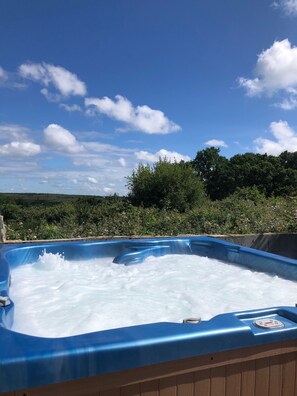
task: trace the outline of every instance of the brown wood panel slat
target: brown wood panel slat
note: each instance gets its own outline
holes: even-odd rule
[[[248,361],[241,364],[242,375],[241,376],[241,396],[254,396],[255,392],[255,361]]]
[[[100,393],[98,392],[92,393],[94,392],[90,393],[86,393],[85,395],[85,393],[80,396],[100,396]],[[114,396],[112,395],[111,395],[109,396]]]
[[[211,374],[210,375],[211,369],[206,369],[208,370],[199,371],[195,373],[194,378],[194,396],[210,396],[210,386],[211,386],[210,382]]]
[[[230,365],[226,367],[226,395],[229,396],[241,396],[241,366],[242,365],[239,364],[235,365]]]
[[[140,386],[140,392],[141,396],[158,396],[159,394],[159,381],[157,380],[152,380],[154,381],[149,381],[141,383]]]
[[[297,396],[297,353],[293,354],[295,355],[295,389],[294,396]]]
[[[269,365],[269,358],[264,358],[266,359],[260,359],[256,361],[256,368],[255,389],[255,396],[269,396],[269,378],[270,374]]]
[[[123,396],[140,396],[140,385],[139,383],[137,384],[129,385],[121,388],[120,391],[120,395]]]
[[[257,394],[266,395],[267,382],[271,396],[278,395],[280,380],[282,385],[282,391],[288,392],[289,396],[297,392],[295,381],[297,373],[297,364],[295,360],[297,352],[297,345],[296,340],[284,342],[223,352],[215,354],[168,362],[156,365],[137,368],[125,371],[101,375],[94,377],[87,378],[20,391],[8,392],[7,396],[23,396],[24,392],[28,396],[97,396],[101,392],[111,389],[121,388],[121,395],[140,395],[140,384],[157,380],[159,384],[159,392],[161,396],[177,396],[178,385],[176,381],[178,377],[191,373],[194,377],[193,394],[197,396],[210,396],[214,391],[216,382],[223,382],[222,376],[212,381],[210,373],[215,373],[216,369],[226,367],[226,378],[224,378],[224,395],[233,386],[233,393],[237,392],[238,382],[238,377],[230,375],[231,366],[242,366],[241,380],[242,388],[240,396],[253,396]],[[277,364],[277,356],[281,359],[287,356],[284,366],[281,362],[282,373],[288,373],[284,379],[276,378],[279,371]],[[255,393],[255,384],[260,387],[258,393]],[[266,359],[267,365],[266,369],[263,365]],[[266,377],[262,375],[268,369]],[[214,385],[211,393],[210,385]],[[257,369],[255,372],[255,364],[257,364]],[[135,383],[137,387],[131,388]],[[145,388],[141,389],[145,392]]]
[[[3,392],[1,393],[0,391],[0,396],[15,396],[15,392]]]
[[[120,388],[114,388],[116,389],[105,390],[100,392],[100,394],[98,393],[96,393],[100,396],[120,396]]]
[[[297,347],[296,340],[292,340],[283,342],[222,352],[212,355],[199,356],[187,359],[173,361],[146,367],[141,367],[131,370],[100,375],[99,376],[76,380],[68,382],[41,387],[15,392],[15,396],[22,396],[24,392],[31,396],[56,396],[60,395],[65,396],[82,396],[83,392],[91,394],[112,388],[122,387],[132,384],[184,374],[189,372],[204,371],[210,368],[233,364],[240,364],[245,361],[251,361],[266,357],[282,355],[289,353],[297,352]]]
[[[219,367],[212,369],[211,370],[211,396],[225,396],[226,376],[226,371],[224,366],[220,367]]]
[[[282,362],[282,396],[289,396],[294,395],[295,391],[295,361],[296,357],[295,354],[288,354],[283,357]]]
[[[177,390],[176,377],[174,376],[171,377],[163,378],[159,380],[159,392],[160,396],[176,396],[177,394]]]
[[[177,395],[180,396],[193,396],[194,392],[194,377],[193,373],[188,373],[190,374],[185,374],[178,376],[177,377]]]
[[[269,396],[282,396],[282,369],[281,358],[278,356],[274,356],[269,359],[270,370],[269,381]]]

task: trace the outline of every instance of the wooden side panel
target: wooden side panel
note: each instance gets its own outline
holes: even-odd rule
[[[211,370],[209,369],[207,370],[199,371],[195,373],[194,378],[194,396],[210,396],[211,376],[210,374]]]
[[[120,396],[140,396],[140,385],[139,383],[137,384],[129,385],[121,388],[120,392]]]
[[[231,365],[226,367],[226,395],[241,396],[241,385],[242,369],[241,364],[237,364],[239,365]]]
[[[256,365],[255,392],[255,396],[269,396],[269,378],[270,374],[269,369],[269,360],[270,359],[266,358],[264,359],[260,359],[256,361]]]
[[[265,345],[258,347],[193,358],[182,361],[170,362],[157,366],[139,368],[125,372],[110,374],[59,384],[8,393],[0,393],[0,396],[293,396],[297,396],[297,340],[271,346]]]
[[[96,393],[91,392],[93,393],[88,393],[85,395],[82,396],[100,396],[99,392],[94,392]],[[112,396],[113,396],[113,395],[112,391],[107,391],[110,393],[107,395]],[[62,396],[62,394],[60,395]]]
[[[162,396],[177,396],[177,386],[176,377],[174,376],[171,377],[163,378],[159,380],[159,395]]]
[[[269,396],[282,396],[282,369],[281,358],[278,356],[274,356],[270,358],[270,363],[269,361],[270,367],[269,390]]]
[[[15,392],[5,392],[3,393],[4,392],[0,393],[1,396],[15,396]],[[0,217],[1,219],[1,215]]]
[[[152,380],[154,381],[150,381],[142,383],[141,382],[140,390],[141,396],[158,396],[159,394],[159,381],[157,380]]]
[[[224,366],[220,366],[222,367],[217,367],[213,369],[211,369],[211,396],[224,396],[225,394],[226,380],[226,370]]]
[[[242,375],[241,388],[241,396],[254,396],[255,392],[255,361],[248,361],[241,364]]]
[[[99,393],[97,393],[98,396],[120,396],[120,388],[115,388],[117,389],[113,389],[102,391]],[[92,394],[87,395],[89,396],[95,396],[97,394],[92,393]]]
[[[286,396],[295,395],[295,370],[296,358],[295,354],[289,354],[285,356],[284,356],[282,360],[283,363],[282,368],[283,373],[282,378],[282,396]]]
[[[185,374],[178,376],[177,381],[177,395],[180,396],[193,396],[194,394],[194,377],[193,373],[188,373],[190,374]]]

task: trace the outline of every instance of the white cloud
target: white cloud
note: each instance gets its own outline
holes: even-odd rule
[[[0,146],[0,154],[3,155],[13,157],[22,157],[33,156],[39,154],[41,150],[40,146],[31,141],[30,136],[29,138],[30,129],[17,124],[0,124],[0,141],[5,142],[7,141],[8,143]]]
[[[85,83],[78,79],[78,77],[73,73],[60,66],[55,66],[50,64],[44,63],[24,63],[19,68],[19,74],[24,78],[32,80],[40,83],[47,88],[42,89],[41,93],[51,100],[54,98],[58,99],[57,94],[52,94],[48,91],[47,87],[52,86],[64,97],[68,97],[73,95],[84,96],[86,95],[87,91]]]
[[[176,152],[166,151],[168,150],[162,149],[155,153],[150,153],[146,151],[140,151],[135,153],[136,159],[151,162],[157,162],[161,157],[161,159],[165,159],[165,157],[168,161],[173,162],[190,161],[190,157],[185,155],[180,154]]]
[[[122,157],[119,159],[118,160],[119,164],[123,167],[125,167],[127,164],[126,160]]]
[[[281,101],[282,102],[275,103],[275,105],[273,106],[280,108],[284,110],[291,110],[297,107],[297,89],[292,88],[287,90],[288,96]]]
[[[290,127],[286,121],[280,121],[276,122],[272,122],[270,125],[270,131],[276,140],[266,139],[261,137],[257,138],[254,142],[256,146],[256,151],[262,154],[266,153],[270,155],[278,156],[281,152],[286,151],[293,152],[297,151],[297,133]]]
[[[169,120],[162,111],[152,109],[146,105],[138,106],[134,107],[128,99],[117,94],[114,101],[107,97],[101,99],[97,98],[85,98],[85,105],[90,108],[87,110],[88,114],[92,114],[94,110],[118,121],[125,122],[130,129],[137,130],[150,134],[166,134],[181,130],[180,126]]]
[[[87,179],[90,183],[94,184],[98,184],[97,178],[96,180],[94,177],[87,177]]]
[[[69,131],[61,126],[56,124],[51,124],[46,128],[44,130],[44,134],[45,142],[47,146],[61,152],[73,154],[80,153],[85,151],[84,146],[76,140],[75,136]]]
[[[116,153],[120,155],[123,155],[123,153],[130,153],[135,151],[132,149],[120,148],[120,147],[109,144],[97,142],[85,142],[84,145],[87,149],[96,153],[105,153],[109,151],[110,152]]]
[[[31,156],[39,154],[41,150],[40,146],[34,143],[28,142],[24,142],[14,141],[10,143],[0,146],[0,154],[15,157],[22,157]]]
[[[297,0],[280,0],[274,2],[273,5],[275,8],[279,8],[287,15],[293,15],[291,16],[297,15]]]
[[[103,157],[98,157],[93,155],[89,153],[85,154],[87,155],[81,156],[81,155],[73,161],[73,164],[78,167],[82,167],[97,168],[108,168],[108,166],[110,166],[112,162],[108,159]]]
[[[0,140],[4,141],[7,140],[12,141],[10,140],[17,141],[27,141],[28,139],[28,135],[30,131],[30,129],[17,124],[0,124]]]
[[[290,40],[286,39],[282,41],[275,41],[273,45],[268,49],[264,51],[259,55],[255,69],[255,79],[248,79],[243,77],[239,78],[239,83],[241,87],[245,88],[248,96],[259,96],[264,95],[271,96],[279,92],[284,92],[294,97],[296,95],[297,81],[297,47],[291,45]],[[283,106],[290,108],[290,99],[286,106],[286,102],[284,102]]]
[[[207,141],[203,144],[210,146],[221,147],[228,147],[228,145],[222,140],[212,139]]]
[[[40,91],[41,94],[50,102],[56,103],[60,101],[62,99],[62,95],[55,93],[50,92],[47,88],[42,88]]]
[[[112,194],[114,191],[114,189],[109,187],[105,187],[104,186],[103,191],[108,194]]]
[[[281,102],[280,103],[276,103],[275,106],[280,108],[284,110],[291,110],[297,107],[297,97],[291,97],[287,99],[285,99]]]
[[[8,78],[8,76],[5,70],[0,66],[0,81],[6,81]]]
[[[26,88],[26,84],[19,82],[19,75],[18,77],[17,73],[7,72],[9,71],[4,70],[4,68],[0,66],[0,87],[3,87],[13,89],[22,89]]]
[[[64,104],[60,104],[59,107],[64,109],[69,112],[81,112],[82,110],[82,109],[79,105],[75,104],[70,105]]]

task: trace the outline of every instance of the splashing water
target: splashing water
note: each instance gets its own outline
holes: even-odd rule
[[[67,266],[67,261],[64,260],[64,255],[59,253],[55,254],[51,253],[47,253],[45,249],[39,257],[35,265],[36,270],[37,269],[49,271],[58,269],[61,267],[65,267],[66,264]]]
[[[204,321],[220,313],[283,305],[294,305],[296,299],[297,283],[266,274],[254,272],[240,267],[224,263],[217,260],[191,255],[170,255],[159,257],[149,257],[142,264],[127,266],[112,263],[112,258],[106,258],[78,261],[66,261],[62,254],[43,253],[35,263],[19,266],[12,270],[12,281],[10,296],[15,303],[15,320],[12,330],[22,333],[46,337],[61,337],[126,326],[164,321],[181,322],[184,318],[201,316]]]

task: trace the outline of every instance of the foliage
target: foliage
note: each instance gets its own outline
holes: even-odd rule
[[[297,232],[297,153],[284,152],[278,157],[251,153],[239,154],[227,159],[220,155],[220,150],[212,147],[198,152],[192,163],[170,163],[166,160],[160,160],[152,166],[140,164],[128,179],[129,197],[111,196],[107,197],[56,195],[46,194],[0,194],[0,213],[4,218],[7,229],[7,239],[16,240],[53,239],[81,237],[151,235],[168,236],[187,234],[231,234],[275,232]]]
[[[192,163],[194,168],[197,172],[204,184],[209,197],[214,200],[218,199],[222,199],[226,197],[230,194],[230,169],[228,160],[224,157],[219,154],[220,150],[219,148],[211,147],[204,150],[198,152],[195,158]]]
[[[228,159],[219,154],[220,149],[212,147],[198,152],[192,163],[197,172],[201,177],[206,189],[207,193],[212,200],[223,199],[233,194],[239,188],[255,187],[263,194],[267,197],[278,196],[296,195],[297,191],[297,153],[292,153],[284,152],[277,157],[264,154],[247,153],[243,154],[238,154]]]
[[[168,236],[191,234],[218,234],[278,232],[297,232],[297,223],[295,215],[297,204],[297,198],[273,197],[268,199],[255,188],[244,188],[236,191],[232,196],[220,201],[205,200],[201,205],[182,213],[176,210],[160,209],[155,207],[145,208],[141,206],[133,206],[127,198],[106,199],[101,200],[86,198],[75,199],[60,203],[56,202],[48,205],[34,205],[28,206],[9,201],[2,200],[1,209],[2,214],[7,214],[4,218],[7,228],[7,238],[11,240],[29,240],[104,236],[108,237],[119,236],[151,235]]]
[[[161,209],[166,209],[177,210],[181,212],[191,209],[202,202],[205,197],[204,190],[201,181],[194,171],[191,165],[187,163],[171,163],[165,159],[161,159],[152,166],[140,164],[128,179],[128,187],[130,191],[129,196],[130,200],[133,205],[140,205],[144,207],[155,207]]]

